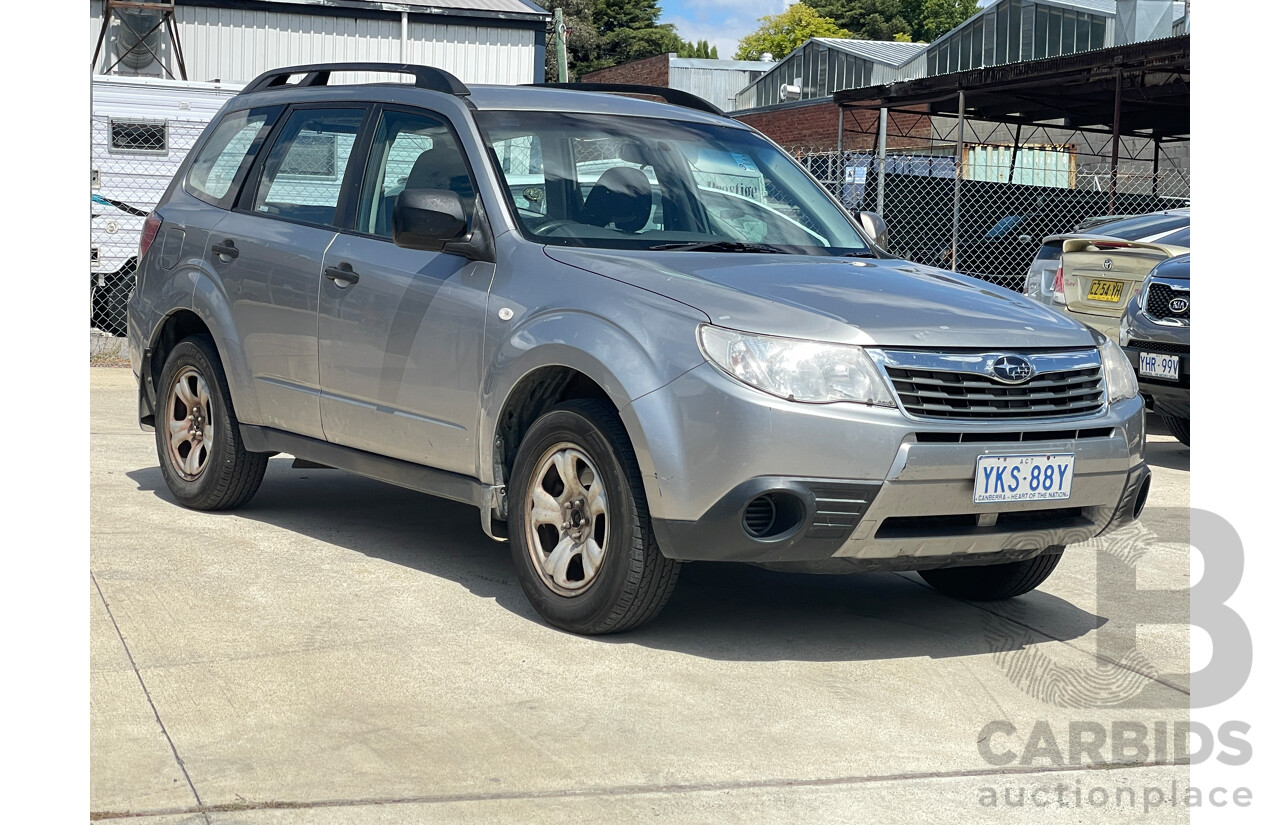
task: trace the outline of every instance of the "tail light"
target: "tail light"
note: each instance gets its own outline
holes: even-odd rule
[[[1063,268],[1060,263],[1056,273],[1053,284],[1053,303],[1065,305],[1067,302],[1065,297]]]
[[[154,211],[147,215],[143,225],[140,242],[139,251],[139,260],[145,255],[155,239],[162,224],[162,220]]]

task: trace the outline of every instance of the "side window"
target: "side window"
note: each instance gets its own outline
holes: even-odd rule
[[[280,111],[280,107],[269,107],[229,113],[219,122],[193,162],[186,181],[188,191],[200,199],[217,206],[228,207],[236,194],[233,186],[247,170]]]
[[[443,119],[417,113],[386,111],[382,116],[372,144],[357,217],[357,231],[388,239],[392,238],[392,215],[396,199],[404,189],[434,189],[451,190],[458,194],[469,222],[474,210],[475,190],[466,159],[454,134]]]
[[[343,180],[359,128],[365,113],[363,109],[302,109],[292,112],[265,161],[262,176],[250,208],[254,212],[319,225],[334,225]]]

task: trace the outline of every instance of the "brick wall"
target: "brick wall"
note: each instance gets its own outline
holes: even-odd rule
[[[633,61],[582,75],[579,81],[586,82],[639,84],[663,87],[669,86],[669,54],[663,54],[649,58]]]
[[[794,103],[767,110],[732,115],[737,119],[756,128],[787,149],[832,150],[836,149],[839,120],[837,107],[830,99],[818,101]],[[851,151],[872,151],[875,145],[879,115],[877,109],[849,109],[845,111],[843,149]],[[930,121],[911,115],[891,114],[887,131],[889,148],[920,143],[926,145],[930,134]],[[902,134],[918,137],[919,141],[903,138]]]

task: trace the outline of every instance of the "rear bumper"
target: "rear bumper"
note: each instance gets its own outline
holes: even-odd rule
[[[1119,341],[1119,330],[1123,314],[1103,314],[1082,312],[1074,309],[1065,309],[1058,307],[1073,318],[1091,327],[1114,341]]]

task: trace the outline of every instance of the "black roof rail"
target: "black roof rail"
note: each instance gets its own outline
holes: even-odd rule
[[[364,62],[351,62],[304,65],[274,69],[260,75],[243,88],[240,95],[288,85],[292,88],[328,85],[331,72],[380,72],[410,74],[414,76],[416,87],[459,96],[470,96],[470,89],[451,73],[435,67],[407,64]],[[288,84],[289,77],[300,74],[305,75],[297,84]]]
[[[725,112],[703,98],[682,90],[656,86],[610,83],[579,82],[575,83],[560,83],[526,84],[541,87],[585,91],[643,95],[657,97],[670,104],[692,109],[719,116],[726,116]]]

